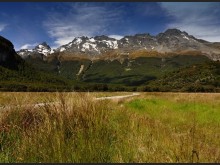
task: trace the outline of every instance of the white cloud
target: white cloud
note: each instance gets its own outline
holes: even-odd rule
[[[8,24],[4,24],[0,23],[0,32],[4,30],[7,25]]]
[[[33,44],[25,44],[20,47],[20,49],[31,49],[37,45],[39,43],[35,43]]]
[[[91,3],[77,3],[73,5],[69,9],[66,14],[62,13],[54,12],[49,14],[47,20],[43,23],[46,28],[48,32],[51,37],[55,38],[55,44],[58,46],[62,46],[60,45],[66,44],[71,41],[76,37],[82,36],[86,36],[90,37],[96,35],[109,33],[109,29],[110,30],[112,25],[117,22],[120,18],[120,11],[116,9],[112,10],[110,10],[105,6],[96,6]]]
[[[125,36],[117,35],[109,35],[108,37],[117,39],[118,40],[119,40]]]
[[[171,21],[172,22],[168,23],[166,28],[177,28],[186,32],[198,38],[214,42],[219,41],[220,43],[220,19],[219,21],[220,10],[219,12],[220,3],[206,2],[162,2],[158,4],[161,6],[161,7],[166,13],[168,17],[170,17]]]

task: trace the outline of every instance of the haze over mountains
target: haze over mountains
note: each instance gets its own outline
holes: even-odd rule
[[[44,56],[49,56],[57,53],[61,56],[66,56],[64,55],[73,56],[85,56],[90,59],[95,59],[111,55],[117,58],[121,55],[130,55],[140,51],[151,52],[156,52],[161,55],[161,54],[172,53],[177,54],[182,53],[193,52],[202,55],[204,55],[211,59],[215,61],[220,59],[220,43],[214,43],[199,39],[195,38],[194,36],[190,35],[186,32],[175,29],[169,29],[155,36],[153,36],[148,33],[141,34],[137,34],[132,36],[125,36],[119,40],[105,36],[106,35],[92,37],[90,38],[85,36],[74,38],[72,42],[61,46],[56,49],[51,49],[49,45],[45,42],[38,45],[33,49],[22,49],[17,52],[21,57],[25,59],[29,56]]]

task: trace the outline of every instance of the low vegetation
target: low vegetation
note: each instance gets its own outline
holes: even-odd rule
[[[23,62],[21,58],[14,62],[9,60],[7,67],[5,63],[0,64],[0,91],[35,91],[54,92],[58,91],[62,92],[67,91],[71,92],[74,91],[89,92],[100,91],[148,91],[157,91],[188,92],[220,92],[220,65],[219,61],[214,62],[204,56],[194,55],[178,56],[174,56],[162,58],[154,57],[140,57],[133,59],[122,58],[121,60],[100,60],[92,62],[88,60],[80,60],[60,61],[54,58],[47,61],[37,58],[30,58]],[[82,65],[84,69],[79,76],[77,74]]]
[[[120,100],[95,100],[93,96],[110,96],[115,94],[113,93],[38,93],[28,93],[0,93],[0,162],[98,162],[102,163],[123,162],[213,162],[220,162],[220,133],[220,94],[178,93],[140,93],[142,95]],[[33,105],[40,102],[52,103],[37,107]]]
[[[201,64],[194,65],[183,68],[181,68],[163,76],[160,78],[154,81],[148,83],[144,88],[140,87],[141,92],[142,91],[161,91],[168,92],[166,91],[181,92],[220,92],[220,62],[216,61],[218,62],[209,62]]]

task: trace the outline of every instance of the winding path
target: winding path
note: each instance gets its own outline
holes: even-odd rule
[[[33,106],[33,108],[36,108],[48,105],[54,105],[60,103],[58,102],[51,102],[47,103],[41,103],[33,104],[21,105],[17,105],[9,106],[11,105],[5,106],[0,106],[0,111],[2,110],[6,110],[12,108],[20,107],[24,107]],[[98,100],[110,100],[121,99],[131,97],[140,95],[140,93],[135,93],[128,95],[116,96],[96,97],[93,99]]]
[[[101,100],[114,99],[120,99],[130,97],[137,96],[141,94],[139,93],[134,93],[130,95],[116,96],[102,97],[95,98],[95,100]]]

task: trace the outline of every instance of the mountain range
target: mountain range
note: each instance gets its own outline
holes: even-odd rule
[[[38,45],[33,49],[23,49],[17,52],[22,58],[26,58],[29,56],[38,56],[42,55],[46,56],[50,56],[54,54],[58,54],[61,56],[78,56],[85,57],[89,59],[97,59],[105,57],[109,59],[109,55],[116,57],[122,56],[124,55],[131,56],[131,55],[141,51],[148,52],[156,52],[161,55],[169,53],[176,54],[190,52],[196,52],[200,54],[204,55],[211,59],[215,61],[220,59],[220,43],[214,43],[199,39],[183,31],[183,32],[177,29],[168,29],[163,33],[153,36],[148,33],[141,34],[137,34],[132,36],[125,36],[119,40],[103,35],[101,36],[90,37],[83,36],[74,38],[72,42],[61,46],[56,49],[51,49],[49,45],[45,42]]]
[[[74,90],[83,91],[134,91],[138,90],[143,91],[181,91],[200,92],[198,91],[220,92],[220,43],[216,42],[215,43],[202,40],[177,29],[169,29],[164,32],[154,36],[147,33],[130,36],[125,36],[119,40],[102,35],[103,36],[88,37],[84,36],[75,38],[69,43],[53,50],[45,41],[31,49],[22,49],[16,52],[12,43],[3,37],[0,37],[0,79],[0,90],[13,91],[55,91],[60,90],[70,91]]]

